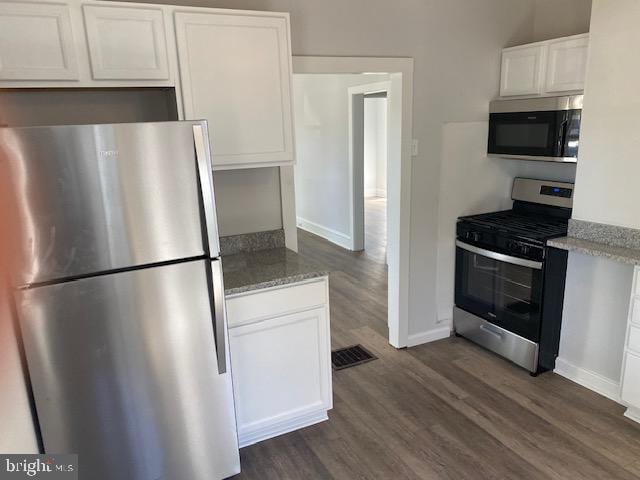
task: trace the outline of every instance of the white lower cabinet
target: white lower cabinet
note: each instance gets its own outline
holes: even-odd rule
[[[624,415],[634,420],[640,422],[640,267],[636,267],[635,270],[633,292],[630,304],[629,318],[622,371],[621,386],[621,397],[622,401],[628,408]]]
[[[328,279],[324,277],[316,280],[231,297],[227,299],[229,322],[229,338],[233,384],[240,446],[245,446],[328,419],[327,411],[332,408],[332,397],[330,347],[329,308],[327,299]],[[265,305],[268,316],[260,315],[259,305]]]

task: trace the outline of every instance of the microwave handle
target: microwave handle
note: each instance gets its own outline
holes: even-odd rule
[[[564,156],[565,149],[567,144],[567,134],[568,118],[565,117],[561,124],[560,128],[560,132],[558,138],[558,151],[560,156]]]

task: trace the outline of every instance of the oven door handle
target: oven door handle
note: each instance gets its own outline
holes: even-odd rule
[[[512,264],[526,267],[538,270],[542,270],[542,262],[524,259],[507,255],[493,251],[485,249],[456,240],[456,246],[464,250],[474,253],[499,261]]]

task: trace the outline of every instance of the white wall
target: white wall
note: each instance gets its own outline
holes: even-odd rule
[[[273,230],[282,228],[282,217],[279,170],[277,167],[252,169],[220,171],[214,172],[214,184],[220,236],[225,236],[264,231]]]
[[[364,185],[365,197],[387,197],[387,99],[380,97],[365,97],[364,106]]]
[[[592,0],[536,0],[534,19],[534,36],[536,41],[546,40],[560,37],[588,32],[590,23],[591,7]]]
[[[640,151],[640,129],[638,83],[640,76],[640,58],[635,51],[640,43],[640,0],[594,0],[590,34],[590,53],[587,68],[585,99],[573,216],[578,219],[636,228],[640,228],[640,161],[638,155]],[[585,378],[597,384],[612,385],[618,383],[631,284],[631,268],[614,262],[571,252],[568,270],[559,365],[574,365],[565,374],[575,379]]]
[[[511,190],[514,177],[532,178],[574,182],[576,169],[575,165],[529,162],[487,157],[486,150],[488,131],[488,122],[446,123],[442,130],[443,158],[440,180],[440,192],[438,238],[438,321],[442,326],[451,324],[454,297],[455,237],[456,219],[460,216],[508,209],[512,207]]]
[[[575,380],[615,400],[618,396],[618,386],[620,379],[623,353],[633,272],[632,266],[577,253],[570,253],[569,259],[559,357],[556,366],[556,372]]]
[[[585,96],[574,213],[574,218],[640,229],[640,190],[638,182],[640,178],[640,116],[640,96],[638,89],[640,74],[640,57],[635,49],[640,45],[640,0],[595,0],[593,6],[593,17],[590,36],[590,50],[587,71]]]
[[[349,168],[349,110],[348,87],[376,82],[388,79],[388,75],[312,75],[298,74],[294,76],[293,86],[296,140],[296,152],[295,183],[298,224],[302,227],[321,235],[347,248],[351,243]]]

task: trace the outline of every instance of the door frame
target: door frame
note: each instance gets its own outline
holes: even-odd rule
[[[392,81],[384,81],[348,87],[349,136],[349,182],[351,245],[351,249],[355,251],[365,250],[364,173],[364,98],[367,94],[383,92],[387,93],[388,97],[386,116],[388,120],[391,109],[396,107],[394,103],[400,100],[397,94],[392,93]],[[389,139],[394,132],[391,123],[387,120],[386,124],[387,148],[387,158],[389,158]],[[398,156],[400,152],[390,152],[394,155]],[[402,143],[396,142],[398,146]]]
[[[396,87],[401,100],[394,111],[389,111],[388,124],[394,124],[401,132],[392,131],[389,140],[390,144],[396,138],[399,145],[388,145],[389,152],[398,151],[399,155],[388,156],[387,170],[388,174],[388,233],[387,248],[388,270],[388,313],[389,343],[397,349],[408,346],[410,255],[410,214],[412,155],[412,130],[413,80],[414,60],[410,58],[380,57],[336,57],[314,56],[293,56],[293,74],[347,74],[382,73],[390,74],[391,89]],[[282,191],[284,203],[295,205],[292,188]],[[285,230],[295,230],[295,218],[288,218]],[[286,174],[293,175],[293,168]],[[396,120],[393,115],[401,117]]]

